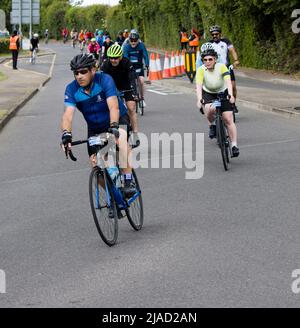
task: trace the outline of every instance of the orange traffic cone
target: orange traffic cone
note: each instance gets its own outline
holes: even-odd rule
[[[180,61],[181,67],[181,74],[184,75],[185,73],[185,57],[184,59],[185,50],[184,52],[185,48],[182,52],[180,59],[181,57],[181,63]]]
[[[180,62],[179,51],[177,51],[176,54],[175,59],[175,63],[177,76],[181,76],[181,69]]]
[[[148,80],[152,81],[155,80],[159,80],[158,74],[156,66],[155,54],[153,53],[151,53],[150,60],[150,66]]]
[[[157,52],[156,59],[156,66],[159,80],[160,79],[162,79],[162,71],[160,59],[160,56]]]
[[[174,52],[173,50],[171,54],[171,58],[170,71],[171,77],[176,77],[177,75],[176,67],[175,62]]]
[[[164,65],[163,74],[163,78],[171,78],[170,65],[169,61],[168,52],[165,53]]]

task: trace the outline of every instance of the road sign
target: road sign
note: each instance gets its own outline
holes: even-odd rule
[[[12,0],[11,22],[11,24],[40,24],[40,0]]]
[[[186,73],[189,78],[191,83],[193,83],[194,78],[196,74],[196,54],[194,51],[190,51],[185,53],[185,67]]]

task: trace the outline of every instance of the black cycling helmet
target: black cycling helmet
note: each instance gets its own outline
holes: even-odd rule
[[[207,56],[212,56],[216,58],[217,60],[218,56],[217,52],[213,49],[208,49],[206,50],[201,53],[201,57],[202,59]]]
[[[210,33],[217,32],[221,33],[222,31],[220,26],[216,25],[212,26],[211,26],[209,30]]]
[[[71,60],[70,65],[72,71],[73,71],[84,68],[90,68],[94,66],[95,66],[95,59],[93,55],[91,54],[80,54],[78,55],[77,55]]]
[[[136,30],[134,31],[131,30],[130,34],[129,35],[129,39],[135,39],[135,40],[139,39],[139,34]]]

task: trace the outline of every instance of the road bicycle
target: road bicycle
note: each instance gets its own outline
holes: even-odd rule
[[[136,69],[136,73],[135,82],[136,90],[135,94],[137,95],[136,101],[135,99],[136,105],[136,113],[139,113],[142,117],[144,114],[144,100],[142,94],[142,87],[140,82],[138,73],[143,69],[141,67],[140,69]]]
[[[128,199],[123,194],[122,187],[124,182],[123,177],[120,171],[117,155],[116,158],[116,167],[106,167],[103,155],[110,151],[103,147],[114,144],[111,140],[112,135],[108,133],[102,134],[91,137],[86,140],[80,140],[72,142],[72,146],[87,143],[96,149],[96,156],[97,162],[96,166],[92,168],[89,179],[89,197],[92,214],[99,234],[101,238],[108,246],[112,246],[116,243],[118,236],[118,220],[126,217],[134,230],[138,231],[142,229],[144,216],[142,195],[136,172],[132,170],[133,181],[136,187],[136,193]],[[77,159],[73,154],[71,150],[66,149],[66,157],[76,161]],[[118,150],[114,153],[118,155]],[[101,151],[103,148],[105,152]]]
[[[230,140],[227,129],[222,117],[222,112],[221,110],[222,106],[222,102],[227,99],[226,95],[223,93],[219,93],[217,97],[219,98],[211,103],[213,104],[213,105],[216,109],[216,126],[217,142],[219,147],[221,151],[222,160],[225,171],[229,170],[230,157],[232,157],[231,143]]]

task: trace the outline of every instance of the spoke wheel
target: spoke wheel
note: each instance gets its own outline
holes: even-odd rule
[[[133,228],[133,229],[137,231],[141,229],[143,224],[144,215],[143,210],[143,206],[142,195],[140,194],[130,205],[126,210],[126,214],[130,224]],[[140,192],[140,188],[136,174],[134,170],[132,170],[133,180],[136,186],[136,190]]]
[[[118,235],[118,219],[116,207],[116,203],[111,188],[110,181],[98,167],[95,167],[91,172],[89,182],[89,189],[90,203],[93,216],[98,232],[103,240],[107,245],[112,246],[116,243]],[[107,193],[105,185],[107,185],[108,193]],[[109,201],[110,199],[110,207],[109,205]]]
[[[220,117],[217,120],[216,124],[217,134],[217,138],[218,142],[221,152],[222,160],[225,171],[229,170],[228,169],[229,156],[228,155],[228,147],[226,147],[226,139],[224,123]],[[227,160],[228,157],[228,162]]]

